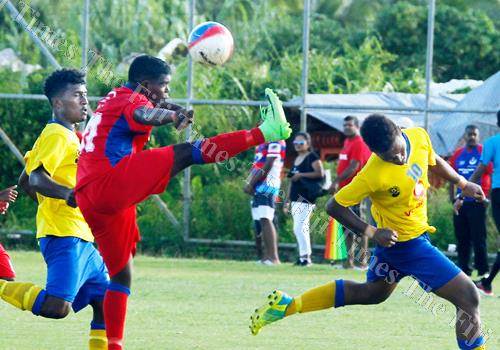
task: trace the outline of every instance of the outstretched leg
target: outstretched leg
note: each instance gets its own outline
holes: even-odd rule
[[[381,303],[387,299],[396,287],[397,283],[389,283],[382,279],[374,282],[358,283],[351,281],[337,280],[307,291],[301,295],[293,298],[280,291],[275,291],[268,296],[268,300],[265,305],[255,311],[251,318],[251,323],[250,327],[252,334],[256,335],[262,327],[288,316],[298,313],[303,313],[322,310],[334,307],[336,308],[348,305],[365,305]]]

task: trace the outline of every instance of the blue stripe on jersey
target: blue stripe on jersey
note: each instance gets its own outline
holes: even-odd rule
[[[113,167],[124,157],[132,153],[132,149],[133,139],[135,135],[130,128],[123,114],[114,125],[110,131],[106,141],[105,154]]]

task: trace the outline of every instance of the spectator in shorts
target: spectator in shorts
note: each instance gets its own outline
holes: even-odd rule
[[[347,116],[344,118],[343,131],[346,138],[342,149],[339,155],[339,160],[337,168],[337,177],[331,184],[330,192],[335,193],[342,188],[351,182],[357,173],[363,168],[371,154],[371,152],[363,140],[360,134],[359,119],[354,116]],[[354,268],[354,258],[356,245],[353,244],[354,236],[351,231],[345,230],[346,236],[346,244],[348,251],[348,258],[344,265],[345,268]],[[368,251],[368,240],[364,235],[361,239],[361,247],[364,251]],[[350,208],[356,215],[360,216],[360,206],[357,205]],[[365,269],[367,265],[367,261],[360,261],[361,268]],[[364,260],[368,259],[368,254],[362,254]]]
[[[293,219],[293,230],[297,240],[299,252],[299,256],[295,264],[298,266],[308,266],[312,264],[311,257],[312,252],[309,226],[310,218],[315,207],[316,195],[310,191],[311,184],[321,181],[324,177],[324,172],[322,164],[318,155],[312,151],[312,144],[310,135],[304,132],[300,132],[295,135],[293,143],[295,149],[298,154],[288,175],[291,181],[288,190],[287,200],[284,205],[284,213],[291,212]]]
[[[252,168],[249,181],[243,189],[246,193],[253,196],[252,203],[252,217],[254,221],[256,232],[256,244],[257,250],[260,260],[263,264],[272,266],[280,263],[278,252],[278,236],[273,222],[275,211],[275,205],[281,183],[281,172],[283,167],[286,149],[286,145],[284,141],[278,141],[259,145],[256,149],[255,159]]]
[[[486,239],[487,235],[486,226],[486,210],[485,203],[480,203],[469,197],[463,197],[460,189],[455,189],[454,185],[450,183],[450,196],[453,204],[457,201],[461,202],[461,208],[455,212],[453,219],[455,234],[457,241],[458,265],[464,273],[470,276],[472,272],[469,262],[471,257],[472,249],[474,250],[474,265],[479,277],[485,275],[489,270],[487,258],[487,248]],[[451,166],[461,175],[469,179],[479,165],[479,161],[483,147],[479,142],[480,136],[478,127],[474,125],[467,125],[464,136],[466,145],[456,150],[450,160]],[[480,181],[484,194],[488,196],[491,185],[491,177],[492,167],[488,166],[483,174]]]

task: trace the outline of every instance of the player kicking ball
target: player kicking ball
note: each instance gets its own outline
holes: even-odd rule
[[[93,245],[94,238],[80,211],[76,206],[73,189],[76,183],[79,140],[74,128],[75,124],[84,121],[87,115],[87,92],[83,72],[71,69],[63,69],[54,72],[45,80],[44,91],[52,107],[52,117],[37,139],[33,147],[25,156],[26,166],[19,180],[19,185],[38,205],[36,221],[38,242],[47,267],[47,276],[45,289],[30,282],[8,282],[0,281],[0,298],[19,309],[30,311],[35,315],[47,318],[60,319],[67,317],[71,308],[77,312],[89,305],[94,309],[88,345],[89,350],[103,350],[107,349],[102,303],[108,283],[108,276],[103,260]]]
[[[77,175],[76,200],[93,233],[110,275],[111,279],[104,301],[104,313],[109,350],[123,349],[123,338],[128,296],[130,292],[132,273],[132,261],[139,235],[136,219],[136,206],[150,195],[161,193],[166,189],[170,179],[184,169],[194,164],[203,164],[221,162],[259,144],[288,138],[291,132],[280,101],[269,88],[265,92],[270,105],[262,110],[263,123],[257,128],[233,132],[201,140],[147,150],[143,150],[153,127],[171,123],[180,130],[193,122],[193,112],[163,101],[169,94],[170,68],[163,60],[143,54],[133,60],[128,73],[128,82],[123,86],[112,91],[100,102],[83,135]]]
[[[431,292],[451,302],[457,309],[456,335],[459,349],[486,349],[480,328],[479,296],[472,281],[431,243],[427,232],[435,232],[435,228],[427,223],[427,208],[428,170],[455,184],[463,190],[465,196],[472,197],[480,201],[485,198],[480,186],[467,181],[456,173],[445,161],[434,153],[429,137],[424,129],[416,128],[401,130],[389,119],[384,116],[375,114],[368,117],[364,122],[361,129],[362,137],[373,153],[365,166],[349,185],[340,190],[327,204],[327,213],[355,233],[374,239],[377,243],[367,274],[367,283],[339,280],[314,288],[296,297],[291,297],[280,291],[273,291],[265,305],[255,311],[251,318],[250,331],[255,335],[265,326],[290,315],[350,305],[380,304],[389,297],[403,277],[410,276],[416,279],[427,292]],[[348,208],[361,202],[366,197],[370,197],[373,204],[372,210],[379,229],[364,222]]]

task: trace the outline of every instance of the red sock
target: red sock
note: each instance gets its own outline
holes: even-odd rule
[[[106,332],[108,340],[108,350],[123,350],[123,336],[124,332],[127,307],[127,301],[130,291],[127,287],[111,282],[105,295],[103,304]]]
[[[242,152],[265,142],[264,136],[259,128],[253,128],[255,129],[238,131],[219,135],[207,139],[196,141],[193,146],[193,159],[195,164],[211,163],[222,162]]]

